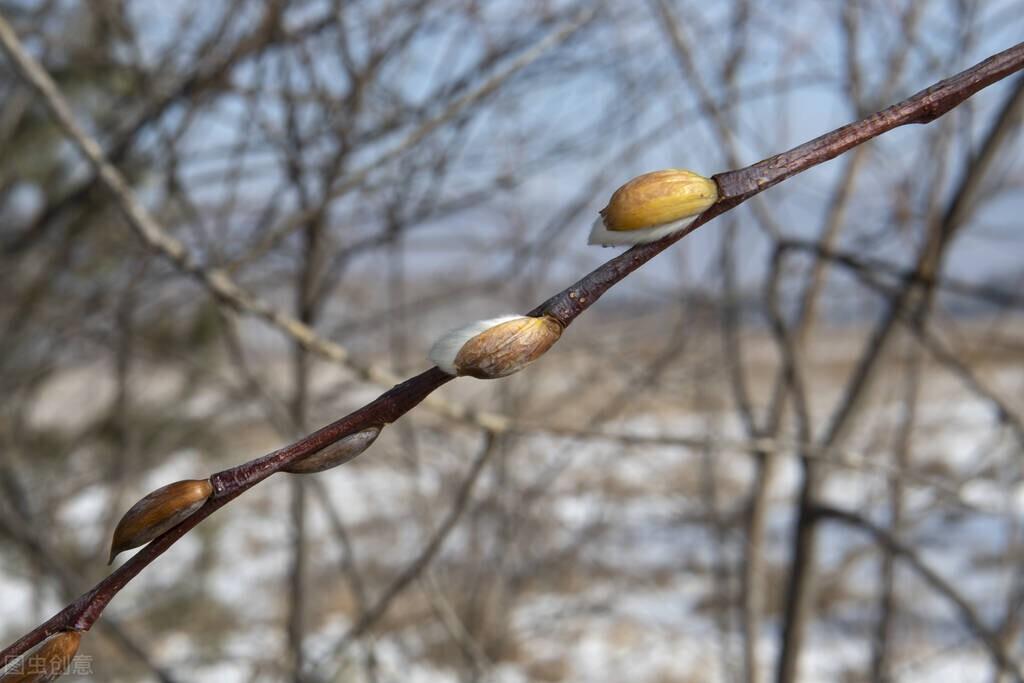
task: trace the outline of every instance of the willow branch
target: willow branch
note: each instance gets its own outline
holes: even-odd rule
[[[985,87],[1005,78],[1024,67],[1024,43],[1020,43],[954,76],[939,82],[894,105],[779,154],[738,170],[725,172],[712,176],[719,188],[719,201],[685,229],[660,241],[636,246],[607,262],[578,282],[531,311],[531,315],[550,314],[567,326],[612,286],[665,249],[714,218],[728,211],[777,184],[896,128],[910,124],[926,124],[951,110]]]
[[[797,147],[744,168],[715,175],[721,199],[684,231],[654,243],[637,246],[610,260],[531,311],[531,315],[549,314],[567,327],[610,288],[690,232],[771,187],[783,181],[897,127],[913,123],[928,123],[955,107],[980,90],[1024,67],[1024,42],[995,55],[892,106]],[[0,660],[20,655],[52,634],[66,629],[89,630],[115,595],[131,580],[191,529],[229,502],[279,470],[357,431],[394,422],[454,377],[434,367],[392,388],[370,403],[286,447],[210,476],[215,492],[200,510],[150,543],[86,593],[0,653]],[[240,289],[220,271],[205,271],[191,259],[179,241],[168,235],[145,207],[136,199],[121,173],[105,158],[100,147],[75,120],[65,99],[40,64],[28,54],[7,21],[0,15],[0,43],[20,77],[34,89],[56,121],[87,159],[121,210],[127,222],[148,243],[181,268],[193,273],[230,300],[245,300],[245,310],[259,314],[281,327],[288,327],[276,309],[269,309]],[[292,330],[294,336],[312,344],[308,328]]]

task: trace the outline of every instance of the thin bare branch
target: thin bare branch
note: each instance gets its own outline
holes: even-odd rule
[[[392,423],[453,378],[435,367],[398,385],[365,406],[283,449],[211,476],[215,492],[200,510],[150,543],[86,594],[7,648],[0,657],[22,653],[52,633],[69,628],[88,630],[114,596],[149,564],[209,515],[276,471],[360,429]],[[770,187],[898,126],[931,121],[987,86],[1024,67],[1024,44],[1004,51],[889,108],[784,153],[742,169],[714,176],[720,188],[720,201],[689,227],[689,232]],[[325,344],[311,330],[243,291],[220,271],[204,271],[190,256],[180,242],[168,235],[134,196],[121,174],[105,159],[99,147],[74,120],[68,106],[49,77],[23,47],[5,19],[0,19],[0,41],[22,78],[32,85],[59,124],[93,165],[130,224],[151,248],[157,249],[182,270],[195,276],[222,300],[271,322],[310,350],[344,362],[348,357],[343,348]],[[678,234],[660,242],[636,247],[609,261],[533,310],[533,315],[548,314],[567,326],[606,291],[683,236]],[[365,374],[381,380],[381,375],[365,370]]]

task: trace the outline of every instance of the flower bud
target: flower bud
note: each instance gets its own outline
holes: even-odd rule
[[[0,683],[39,683],[53,681],[60,677],[68,667],[77,652],[81,638],[81,631],[64,631],[55,634],[46,640],[38,647],[24,655],[9,666],[6,673],[0,679]]]
[[[434,344],[429,353],[429,359],[445,372],[454,375],[466,375],[481,379],[491,379],[503,377],[515,373],[545,353],[561,337],[562,325],[549,316],[533,317],[513,315],[487,320],[479,321],[449,332]]]
[[[140,500],[127,511],[119,522],[114,532],[108,564],[121,552],[147,543],[178,524],[201,507],[214,491],[209,480],[184,480],[167,485],[155,490]]]
[[[718,200],[718,188],[714,181],[689,171],[678,169],[667,169],[641,175],[629,181],[614,192],[609,202],[593,225],[589,238],[589,244],[600,244],[605,246],[653,242],[683,229]]]
[[[370,447],[381,432],[381,427],[373,427],[351,434],[283,468],[287,473],[302,474],[322,472],[350,461]]]

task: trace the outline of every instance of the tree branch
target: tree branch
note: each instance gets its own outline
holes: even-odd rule
[[[612,259],[531,311],[531,315],[548,314],[567,326],[610,288],[690,232],[766,189],[892,129],[910,123],[926,123],[957,106],[979,90],[1024,67],[1024,44],[1018,44],[893,106],[795,148],[742,169],[713,176],[720,188],[720,200],[685,231],[655,243],[637,246]],[[85,594],[0,653],[0,660],[20,655],[52,634],[66,629],[89,630],[115,595],[147,566],[205,518],[280,469],[357,431],[394,422],[441,386],[455,378],[434,367],[392,388],[370,403],[290,445],[259,458],[211,475],[215,493],[197,512],[150,543]],[[0,43],[20,77],[34,89],[64,131],[93,166],[104,186],[111,192],[130,226],[152,247],[184,270],[193,274],[225,300],[284,329],[314,351],[347,357],[343,349],[324,348],[315,334],[240,288],[221,271],[206,271],[190,257],[181,243],[168,234],[133,194],[121,173],[105,158],[99,145],[76,123],[69,106],[47,73],[27,52],[8,22],[0,15]]]

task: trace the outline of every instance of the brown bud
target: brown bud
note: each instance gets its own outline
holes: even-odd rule
[[[353,459],[369,448],[381,432],[381,427],[373,427],[351,434],[283,468],[287,472],[297,474],[304,474],[321,472],[343,464]]]
[[[128,510],[119,522],[113,536],[108,565],[122,551],[141,546],[178,524],[201,507],[214,491],[209,480],[184,480],[164,486],[152,492],[140,500]]]
[[[500,378],[515,373],[545,353],[561,337],[562,325],[550,317],[505,316],[501,318],[480,321],[452,331],[441,338],[430,351],[429,358],[447,373],[455,375],[466,375],[482,379]]]
[[[51,636],[35,649],[24,655],[10,666],[7,673],[0,678],[0,683],[39,683],[53,681],[60,677],[68,667],[77,652],[81,638],[81,631],[64,631]]]

